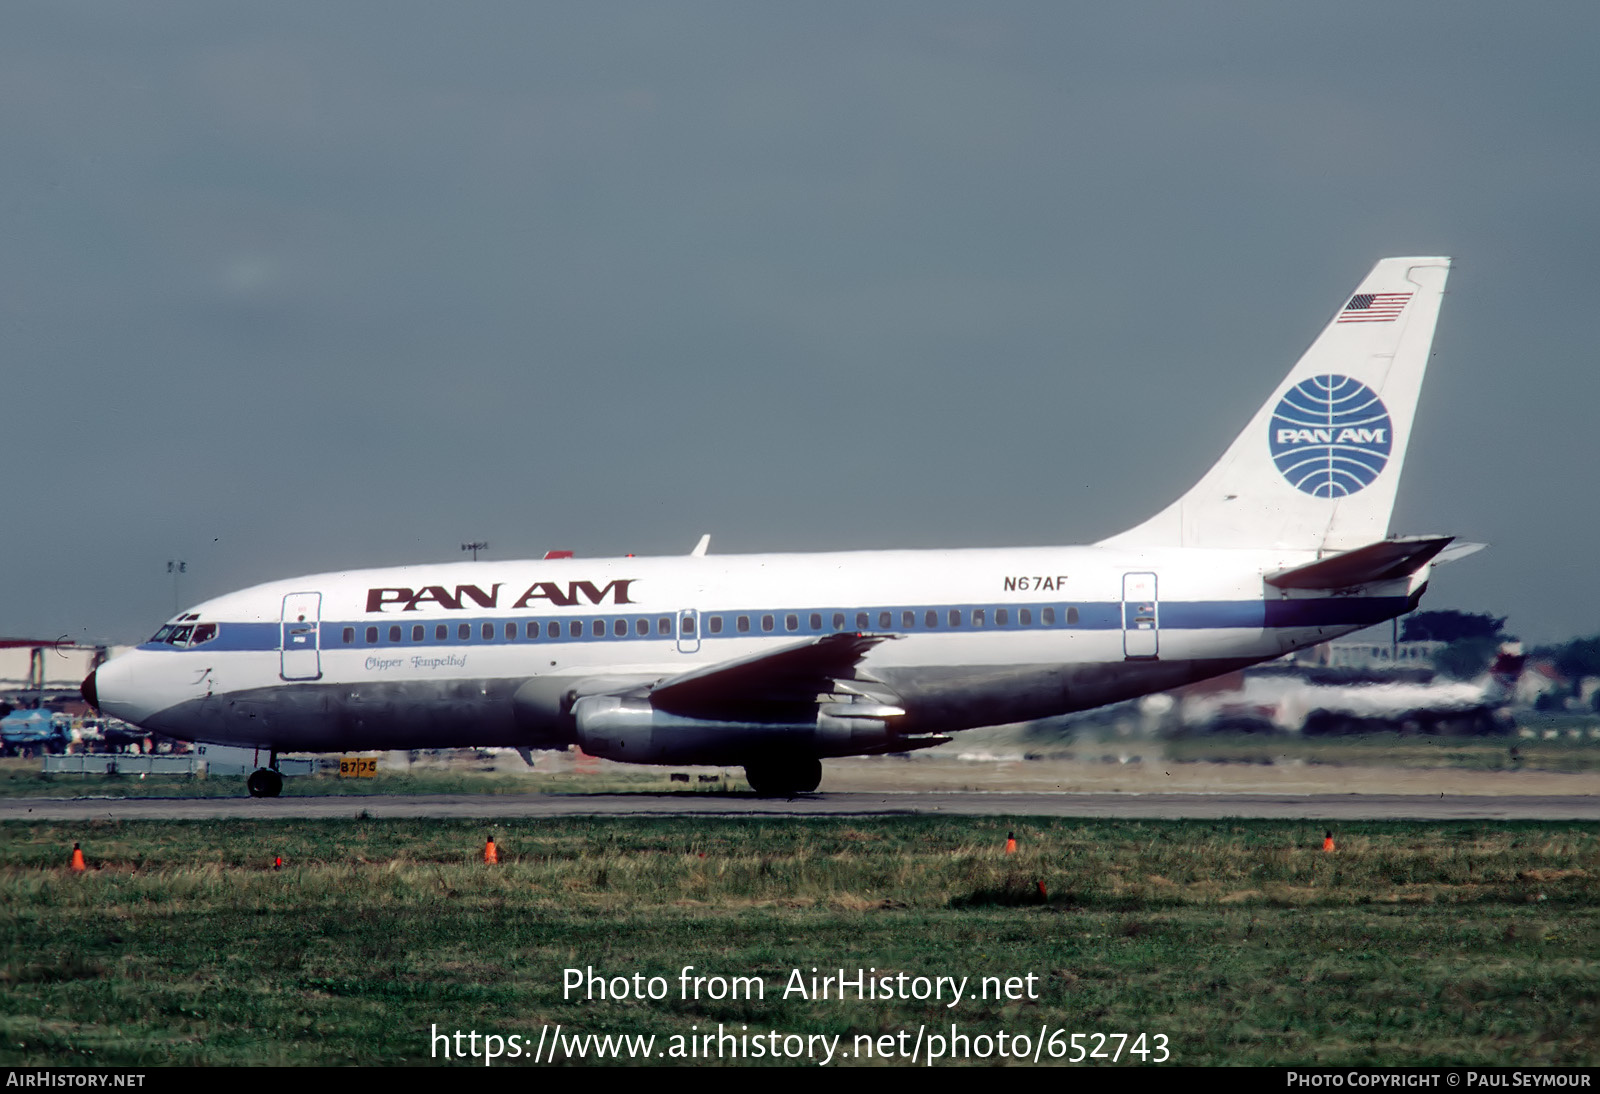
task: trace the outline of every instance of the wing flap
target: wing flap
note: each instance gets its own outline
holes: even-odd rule
[[[853,676],[857,664],[873,646],[896,636],[852,633],[836,633],[792,644],[777,650],[706,667],[664,680],[650,692],[650,702],[656,709],[685,717],[719,720],[781,720],[803,711],[814,717],[819,693],[833,691],[835,678]]]

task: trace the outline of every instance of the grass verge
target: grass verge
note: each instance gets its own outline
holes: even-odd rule
[[[831,820],[559,818],[496,825],[500,865],[482,864],[483,824],[443,820],[132,822],[1,825],[0,1064],[395,1064],[435,1061],[432,1029],[538,1038],[542,1028],[669,1039],[713,1030],[840,1035],[844,1052],[867,1039],[958,1025],[968,1033],[1163,1033],[1181,1064],[1597,1064],[1600,1055],[1600,841],[1592,825],[1543,823],[1367,823],[1336,828],[1337,851],[1322,852],[1322,827],[1304,822],[1126,822],[915,818]],[[797,969],[805,980],[830,973],[969,978],[963,1002],[783,996]],[[567,968],[662,980],[665,999],[587,999],[562,992]],[[763,998],[683,998],[682,968],[710,977],[759,977]],[[982,979],[1031,976],[1037,998],[972,999]],[[73,842],[82,842],[92,869],[78,876],[63,869]],[[1008,830],[1021,849],[1002,852]]]

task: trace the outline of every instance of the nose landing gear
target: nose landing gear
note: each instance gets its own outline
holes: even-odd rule
[[[260,798],[274,798],[280,796],[283,785],[283,777],[277,769],[277,757],[274,750],[270,755],[269,766],[255,770],[247,777],[247,788],[251,797]]]
[[[282,788],[282,777],[280,773],[268,768],[261,768],[251,773],[247,779],[247,788],[251,796],[259,798],[280,796]]]

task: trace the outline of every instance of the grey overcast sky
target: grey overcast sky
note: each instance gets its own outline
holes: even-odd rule
[[[1492,549],[1438,572],[1428,606],[1494,612],[1530,641],[1600,632],[1595,470],[1600,221],[1600,5],[1581,3],[755,3],[47,3],[0,11],[0,328],[5,419],[0,634],[126,642],[146,636],[174,607],[166,560],[185,559],[184,602],[293,573],[459,558],[463,540],[488,539],[492,557],[684,552],[707,530],[717,551],[1079,543],[1117,532],[1167,504],[1212,463],[1376,258],[1402,253],[1457,257],[1395,514],[1395,532],[1453,532]]]

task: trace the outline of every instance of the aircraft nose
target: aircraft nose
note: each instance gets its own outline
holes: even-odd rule
[[[82,684],[80,690],[86,702],[93,708],[98,711],[99,707],[96,683],[97,669],[91,671]]]

